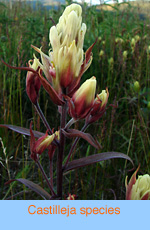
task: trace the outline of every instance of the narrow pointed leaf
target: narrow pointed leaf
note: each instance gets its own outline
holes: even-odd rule
[[[30,129],[25,128],[21,127],[8,124],[0,124],[0,127],[4,127],[12,130],[16,132],[24,135],[31,136],[30,131]],[[38,138],[44,135],[46,134],[41,132],[35,131],[33,131],[35,137]]]
[[[117,158],[122,158],[126,160],[129,160],[133,165],[133,162],[130,157],[125,154],[117,152],[103,152],[105,153],[101,153],[93,155],[87,157],[81,158],[77,160],[73,160],[72,162],[68,163],[66,167],[64,168],[64,172],[76,169],[82,167],[95,163],[106,160]]]
[[[126,200],[130,200],[131,198],[131,193],[132,187],[136,182],[136,175],[139,170],[140,166],[140,164],[137,169],[132,176],[128,184],[127,185],[127,181],[128,177],[127,176],[125,180],[126,192]]]
[[[2,63],[6,65],[8,67],[12,69],[22,70],[29,71],[34,72],[32,73],[38,74],[37,71],[36,72],[33,68],[29,67],[18,67],[12,66],[3,61],[3,59],[1,59]]]
[[[33,183],[33,182],[26,179],[20,178],[18,179],[16,179],[8,181],[6,184],[8,184],[14,181],[18,181],[25,185],[26,186],[30,189],[38,194],[45,200],[50,200],[51,198],[50,194],[37,184]]]
[[[89,47],[85,54],[85,59],[86,65],[89,61],[91,56],[92,50],[97,41],[97,38],[94,43]]]
[[[72,129],[68,129],[67,131],[63,130],[62,131],[65,136],[69,138],[78,137],[85,139],[87,142],[96,148],[99,149],[100,143],[99,145],[95,139],[94,141],[94,139],[89,133],[85,133],[78,130]]]

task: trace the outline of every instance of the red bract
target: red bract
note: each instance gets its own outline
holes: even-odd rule
[[[33,104],[36,104],[38,99],[39,92],[41,85],[40,78],[39,80],[38,74],[39,67],[36,62],[34,58],[32,66],[31,63],[32,60],[29,61],[29,67],[35,70],[37,73],[34,73],[30,71],[27,72],[26,81],[26,91],[29,98]]]
[[[93,105],[95,95],[96,87],[96,79],[97,78],[93,77],[84,82],[78,90],[76,91],[71,99],[68,98],[69,106],[69,112],[71,116],[75,119],[82,119],[86,117]]]
[[[87,123],[89,124],[95,122],[100,118],[101,118],[105,111],[106,106],[108,101],[109,93],[107,87],[106,90],[102,90],[102,93],[96,96],[96,99],[95,99],[91,110],[86,120]]]

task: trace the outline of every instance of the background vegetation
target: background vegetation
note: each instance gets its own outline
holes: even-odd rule
[[[108,108],[107,112],[101,120],[89,127],[88,131],[97,137],[103,148],[99,152],[113,151],[125,153],[133,159],[136,168],[141,163],[140,174],[150,173],[150,126],[150,39],[150,20],[147,14],[143,14],[139,6],[133,6],[130,3],[110,5],[111,11],[101,6],[99,10],[94,6],[83,5],[83,20],[87,25],[87,32],[85,37],[84,50],[86,50],[95,40],[98,36],[98,40],[93,50],[93,61],[91,67],[82,77],[82,82],[94,75],[98,80],[97,89],[98,94],[107,86],[110,94],[109,100],[109,104],[118,104],[117,108]],[[38,2],[34,11],[29,4],[18,2],[14,3],[11,10],[7,4],[0,2],[0,56],[5,62],[15,66],[26,66],[27,61],[33,58],[33,51],[31,44],[42,48],[43,52],[47,53],[49,48],[49,29],[53,25],[53,21],[58,22],[58,19],[64,9],[63,5],[56,10],[43,8]],[[125,199],[125,188],[124,181],[127,174],[131,176],[132,172],[129,172],[133,165],[123,160],[116,159],[109,161],[100,163],[80,169],[74,171],[65,175],[64,180],[64,194],[73,193],[77,195],[79,199]],[[13,199],[39,199],[41,198],[17,182],[12,183],[10,186],[4,184],[10,179],[23,177],[45,186],[45,182],[37,168],[30,158],[29,142],[29,138],[20,135],[6,129],[0,128],[0,199],[10,199],[11,195],[15,195]],[[26,72],[9,69],[0,62],[0,123],[22,126],[29,128],[30,121],[34,120],[34,129],[46,132],[44,127],[26,95],[25,88]],[[47,93],[42,89],[40,92],[40,105],[49,122],[52,127],[59,127],[59,116],[57,112],[57,107],[52,104]],[[78,145],[73,157],[77,158],[90,155],[96,153],[95,149],[87,144],[86,142],[81,140]],[[41,157],[41,162],[48,173],[48,157],[45,152]],[[133,85],[136,80],[140,85],[140,90],[135,90]],[[67,154],[71,144],[69,139],[66,151]],[[82,127],[82,121],[75,126]]]

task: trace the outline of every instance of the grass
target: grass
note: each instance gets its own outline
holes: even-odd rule
[[[97,92],[99,92],[107,86],[110,94],[109,103],[119,104],[117,108],[109,108],[101,120],[89,127],[88,131],[97,137],[102,146],[101,152],[112,151],[121,152],[130,156],[133,160],[136,168],[141,163],[140,174],[150,173],[150,130],[149,126],[150,120],[150,111],[147,106],[150,99],[150,44],[149,40],[150,34],[148,17],[145,15],[144,20],[140,18],[140,12],[143,13],[142,9],[138,8],[129,3],[120,6],[127,5],[122,9],[117,3],[111,12],[103,8],[99,12],[95,6],[89,7],[83,4],[83,20],[87,25],[87,32],[85,37],[84,50],[86,50],[95,40],[98,36],[98,40],[93,50],[93,61],[91,67],[82,77],[82,82],[86,79],[94,75],[98,81]],[[32,44],[38,47],[42,46],[45,53],[47,54],[49,41],[48,37],[49,29],[53,24],[51,18],[57,23],[59,17],[65,6],[61,6],[60,11],[42,9],[38,2],[35,10],[25,3],[18,2],[13,4],[12,10],[5,3],[0,3],[0,56],[8,63],[15,66],[25,66],[28,60],[32,59],[34,52],[31,47]],[[131,177],[131,164],[123,160],[116,159],[107,162],[103,162],[67,173],[64,179],[64,194],[72,193],[77,194],[79,199],[112,199],[116,196],[117,199],[125,199],[125,190],[124,181],[127,174]],[[27,178],[44,186],[45,182],[37,168],[30,158],[29,142],[28,138],[2,128],[0,130],[1,143],[0,154],[0,196],[2,200],[8,198],[12,195],[19,194],[13,199],[39,199],[41,198],[18,183],[14,183],[10,186],[4,184],[7,180],[22,177]],[[0,123],[12,124],[29,128],[30,121],[34,118],[34,127],[36,130],[45,131],[43,126],[39,118],[26,95],[25,88],[26,73],[9,69],[0,62]],[[40,96],[40,104],[43,111],[46,115],[51,127],[58,127],[59,116],[57,113],[57,108],[53,106],[47,94],[41,89]],[[97,153],[94,148],[90,146],[84,141],[80,140],[73,158],[77,158]],[[41,159],[44,168],[48,170],[47,162],[48,158],[47,154],[42,154]],[[139,93],[135,92],[133,85],[135,81],[139,81],[140,87]],[[68,152],[71,142],[67,140],[66,152]],[[77,126],[79,129],[82,125],[82,121]],[[54,156],[54,163],[56,160],[56,156]]]

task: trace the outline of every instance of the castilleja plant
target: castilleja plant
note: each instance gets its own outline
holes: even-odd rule
[[[132,161],[128,156],[122,153],[112,152],[100,153],[75,160],[70,160],[73,153],[80,138],[82,138],[97,149],[99,149],[100,145],[98,141],[88,133],[84,132],[90,124],[99,120],[106,111],[109,93],[107,88],[100,93],[96,95],[96,86],[97,84],[96,77],[92,77],[81,84],[81,78],[83,74],[89,67],[92,61],[92,49],[96,42],[90,46],[88,50],[84,53],[83,47],[85,32],[86,34],[86,25],[82,21],[82,9],[80,5],[76,4],[72,4],[67,6],[59,20],[57,25],[51,27],[49,36],[51,48],[48,55],[44,54],[41,48],[40,49],[32,45],[32,48],[40,54],[41,62],[34,54],[34,59],[28,62],[28,67],[14,67],[7,64],[3,61],[8,67],[27,71],[26,82],[26,91],[29,98],[39,115],[46,129],[44,133],[32,130],[32,121],[30,125],[30,129],[5,124],[0,127],[6,127],[19,133],[30,136],[30,145],[31,157],[38,166],[49,188],[50,192],[46,192],[42,187],[26,179],[15,179],[22,183],[37,193],[45,199],[61,199],[66,196],[63,193],[63,175],[65,172],[98,162],[113,158],[123,158]],[[55,129],[58,131],[54,132],[51,128],[46,118],[42,112],[39,103],[38,104],[39,92],[42,85],[49,95],[49,97],[58,108],[60,115],[60,127]],[[48,153],[50,164],[50,178],[45,172],[39,160],[41,154],[45,154],[46,150]],[[53,179],[53,157],[57,152],[57,184],[54,186]],[[81,131],[69,128],[76,122],[78,122],[82,119],[85,123]],[[65,151],[65,138],[75,138],[69,152]],[[64,164],[63,165],[64,159],[66,159]],[[13,182],[12,180],[7,183]],[[69,121],[68,117],[71,117]]]

